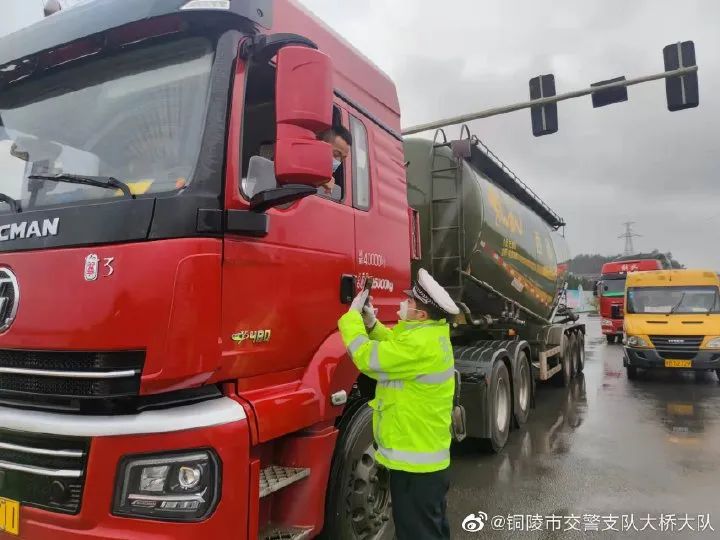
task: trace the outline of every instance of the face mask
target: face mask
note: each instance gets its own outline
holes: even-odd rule
[[[409,309],[409,304],[408,300],[405,300],[400,303],[400,308],[397,314],[400,320],[407,320]]]
[[[421,311],[414,308],[409,308],[409,300],[405,300],[400,303],[400,308],[397,314],[400,320],[407,321],[409,320],[409,315],[410,311],[417,312]]]
[[[336,172],[336,171],[342,163],[341,161],[335,158],[333,158],[333,173]]]

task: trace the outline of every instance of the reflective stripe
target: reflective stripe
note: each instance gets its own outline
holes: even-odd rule
[[[450,450],[446,449],[434,452],[415,452],[390,449],[379,445],[378,448],[379,453],[389,460],[400,461],[412,464],[421,465],[432,465],[450,459]]]
[[[369,341],[368,337],[364,335],[361,335],[356,338],[348,345],[348,349],[350,353],[354,355],[361,346]]]
[[[450,379],[454,376],[454,367],[451,367],[442,372],[435,373],[424,375],[418,376],[415,378],[415,382],[427,384],[439,384],[444,382]]]
[[[369,364],[369,368],[377,374],[379,381],[387,381],[388,377],[387,373],[382,370],[380,365],[379,358],[379,342],[373,342],[370,357]]]
[[[388,380],[386,381],[379,381],[379,384],[383,387],[389,389],[393,389],[398,390],[403,389],[405,383],[401,380]]]

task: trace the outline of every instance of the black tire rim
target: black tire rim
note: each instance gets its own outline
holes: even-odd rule
[[[392,538],[394,528],[391,518],[391,502],[389,484],[389,471],[375,460],[373,443],[371,443],[363,452],[355,464],[351,473],[348,486],[347,515],[357,539],[375,539],[388,538]]]

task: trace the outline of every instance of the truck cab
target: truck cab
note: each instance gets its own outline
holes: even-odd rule
[[[375,276],[373,294],[381,319],[392,323],[402,292],[410,283],[409,221],[397,94],[389,78],[296,3],[289,1],[93,0],[56,14],[0,40],[0,425],[1,497],[10,517],[0,537],[60,540],[74,538],[221,538],[290,538],[314,536],[327,525],[325,501],[338,431],[336,426],[356,388],[358,376],[337,331],[337,321],[368,274]],[[339,525],[377,536],[392,533],[388,505],[366,502],[387,486],[382,477],[376,491],[358,494],[348,512],[371,506],[376,512],[353,522],[331,511]],[[317,136],[338,123],[354,136],[350,155],[333,174],[332,147]],[[372,430],[364,411],[360,451],[371,449]],[[341,190],[336,198],[322,196],[317,189],[332,177]],[[336,481],[346,487],[356,470],[350,465]]]
[[[669,263],[663,255],[656,258],[644,258],[622,257],[616,260],[603,264],[600,280],[595,284],[594,295],[598,297],[602,332],[606,337],[608,343],[622,340],[623,331],[625,285],[626,279],[629,273],[642,271],[657,270],[669,267]]]
[[[689,270],[665,270],[630,274],[627,279],[624,330],[626,334],[624,364],[630,378],[636,377],[638,369],[658,368],[715,371],[720,378],[720,280],[715,272],[708,270]]]

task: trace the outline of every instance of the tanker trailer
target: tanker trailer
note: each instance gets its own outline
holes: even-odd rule
[[[452,323],[452,336],[460,387],[460,403],[465,410],[467,436],[484,440],[489,448],[497,452],[505,445],[511,426],[520,426],[528,420],[534,400],[535,381],[553,379],[559,386],[569,386],[571,379],[583,370],[585,328],[565,305],[566,278],[569,253],[563,237],[557,231],[566,224],[493,153],[464,127],[465,139],[448,142],[440,130],[433,141],[411,137],[404,141],[409,203],[417,217],[421,250],[413,264],[413,273],[420,267],[427,268],[450,293],[461,308],[461,316]]]

